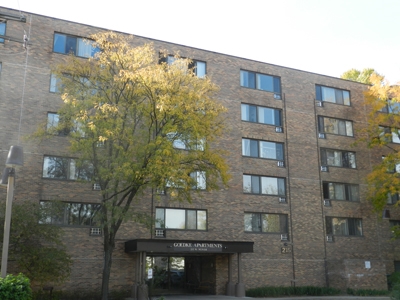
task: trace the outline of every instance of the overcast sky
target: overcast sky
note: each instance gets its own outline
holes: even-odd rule
[[[59,1],[51,0],[1,0],[0,5],[15,9],[91,25],[199,48],[307,71],[338,77],[345,71],[354,68],[361,69],[370,67],[387,77],[392,84],[400,80],[400,0],[201,0],[114,0],[110,1],[76,0]]]

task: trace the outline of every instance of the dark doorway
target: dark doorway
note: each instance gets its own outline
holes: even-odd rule
[[[188,256],[184,257],[160,256],[147,256],[146,271],[148,275],[148,270],[152,268],[152,278],[148,280],[149,289],[150,295],[181,294],[215,294],[216,271],[215,266],[215,255],[210,256]]]

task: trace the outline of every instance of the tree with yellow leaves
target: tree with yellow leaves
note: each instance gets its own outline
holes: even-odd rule
[[[98,217],[103,232],[104,244],[104,265],[102,281],[102,300],[107,299],[113,251],[115,247],[115,237],[123,221],[134,216],[134,205],[140,200],[142,193],[151,190],[163,190],[167,185],[171,196],[182,201],[191,201],[197,182],[194,172],[207,179],[205,189],[212,190],[226,185],[229,178],[222,151],[210,145],[223,132],[222,114],[226,109],[214,99],[218,88],[208,77],[200,78],[196,76],[190,61],[176,56],[171,63],[161,62],[159,55],[150,44],[137,47],[132,47],[130,38],[114,33],[102,33],[93,36],[94,46],[100,50],[94,57],[86,60],[70,56],[67,62],[56,66],[55,73],[61,80],[60,88],[64,103],[59,112],[60,123],[51,130],[67,132],[71,143],[71,152],[79,156],[78,164],[87,164],[88,176],[93,183],[98,183],[101,188],[101,207]]]
[[[398,205],[398,196],[400,192],[400,92],[400,86],[389,84],[384,77],[373,72],[369,79],[371,85],[365,93],[365,100],[369,111],[367,133],[367,143],[370,148],[382,149],[383,156],[379,163],[374,167],[372,172],[367,176],[368,190],[368,197],[376,210],[381,212],[389,202]]]

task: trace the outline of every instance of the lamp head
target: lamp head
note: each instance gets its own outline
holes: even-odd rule
[[[6,162],[6,167],[13,168],[17,167],[18,166],[23,166],[23,150],[22,146],[11,146],[10,148]]]
[[[2,176],[0,182],[0,186],[7,187],[8,183],[8,178],[11,171],[11,168],[9,168],[5,167],[3,170]]]

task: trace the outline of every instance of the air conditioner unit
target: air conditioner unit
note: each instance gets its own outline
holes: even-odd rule
[[[326,137],[325,133],[319,133],[318,136],[320,139],[325,139]]]
[[[281,95],[279,94],[274,94],[274,99],[281,100]]]
[[[275,129],[277,133],[283,133],[283,128],[282,127],[278,127],[278,125]]]
[[[329,242],[333,242],[333,236],[331,235],[327,235],[326,237],[326,241]]]
[[[328,172],[328,166],[321,166],[321,172]]]
[[[281,234],[281,241],[288,241],[288,234]]]
[[[330,208],[331,204],[331,201],[329,199],[325,199],[324,202],[324,206],[329,206]]]
[[[90,228],[90,230],[89,235],[92,236],[101,236],[102,234],[102,229],[98,227],[94,227]]]
[[[319,107],[323,107],[323,102],[321,101],[316,101],[316,105]]]
[[[97,190],[97,191],[101,190],[101,187],[99,183],[94,183],[93,186],[93,190]]]
[[[278,167],[284,167],[284,162],[282,161],[278,161],[277,164]]]
[[[286,198],[284,197],[279,197],[279,203],[286,203]]]
[[[166,236],[165,230],[161,229],[155,229],[155,237],[161,238],[165,238]]]

